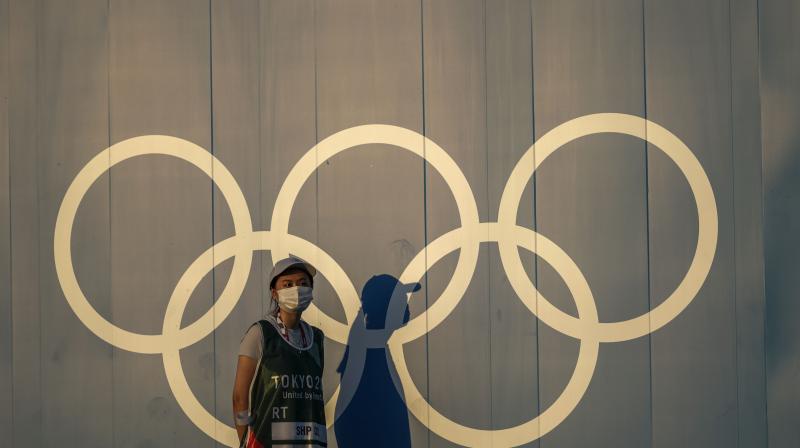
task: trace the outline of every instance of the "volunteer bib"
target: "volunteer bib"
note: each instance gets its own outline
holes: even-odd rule
[[[260,320],[252,325],[261,325],[262,335],[262,351],[250,389],[250,410],[254,420],[248,427],[240,444],[241,448],[258,448],[276,445],[319,446],[327,447],[327,437],[322,386],[322,376],[324,363],[323,334],[318,328],[312,326],[313,340],[308,348],[299,348],[289,343],[278,331],[273,324],[266,320]]]

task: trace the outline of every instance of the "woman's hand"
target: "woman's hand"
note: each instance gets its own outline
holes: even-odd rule
[[[234,423],[236,413],[240,411],[245,411],[249,409],[249,390],[257,365],[257,360],[248,356],[239,355],[234,384],[233,393],[233,405]],[[241,440],[248,426],[235,424],[239,440]]]

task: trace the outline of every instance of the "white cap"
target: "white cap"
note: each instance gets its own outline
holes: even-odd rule
[[[307,271],[312,278],[316,275],[316,269],[309,263],[297,257],[291,256],[278,261],[272,269],[269,275],[269,285],[272,287],[273,280],[289,268],[298,267]]]

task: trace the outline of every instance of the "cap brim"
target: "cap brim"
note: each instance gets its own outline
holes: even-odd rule
[[[420,290],[421,289],[421,285],[418,281],[413,283],[406,283],[402,284],[402,289],[405,291],[415,292]]]

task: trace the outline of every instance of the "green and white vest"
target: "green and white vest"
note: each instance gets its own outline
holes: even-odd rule
[[[251,414],[254,420],[248,427],[240,444],[241,448],[260,448],[274,445],[327,446],[327,436],[322,385],[322,378],[324,363],[323,332],[312,325],[313,338],[311,344],[305,349],[290,344],[270,321],[262,319],[252,325],[261,325],[262,335],[262,351],[250,389],[249,399]]]

